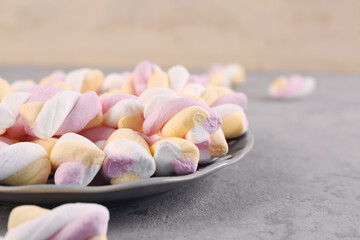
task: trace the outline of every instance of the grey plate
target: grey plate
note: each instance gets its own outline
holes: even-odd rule
[[[229,141],[229,152],[227,156],[220,158],[213,162],[205,166],[200,166],[197,172],[189,175],[181,176],[155,177],[148,179],[137,180],[132,182],[115,185],[81,187],[67,186],[61,186],[50,184],[26,186],[19,186],[15,187],[5,186],[0,186],[0,201],[16,203],[39,204],[60,204],[70,202],[95,202],[99,203],[128,201],[164,193],[177,188],[208,175],[223,168],[231,165],[237,162],[245,156],[250,150],[254,143],[254,138],[253,133],[249,132],[242,137]]]

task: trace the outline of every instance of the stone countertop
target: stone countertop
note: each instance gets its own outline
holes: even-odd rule
[[[111,217],[108,233],[108,239],[234,239],[360,239],[360,110],[360,75],[314,74],[318,85],[313,95],[305,99],[295,101],[283,102],[271,100],[267,97],[267,88],[272,79],[279,74],[273,73],[249,73],[247,84],[241,90],[249,96],[249,104],[246,110],[252,131],[256,140],[254,148],[244,159],[234,166],[222,170],[193,184],[163,195],[129,204],[110,207]],[[50,69],[1,67],[0,76],[10,80],[18,78],[30,77],[37,79],[48,73]],[[5,234],[8,215],[13,206],[9,204],[0,204],[0,234]]]

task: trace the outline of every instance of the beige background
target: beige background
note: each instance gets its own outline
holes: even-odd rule
[[[74,1],[22,0],[17,1],[7,0],[0,0],[0,65],[22,64],[54,66],[84,66],[89,65],[103,67],[131,67],[142,59],[149,59],[163,66],[181,63],[191,68],[203,68],[215,62],[239,62],[251,70],[300,70],[360,72],[360,0],[241,0],[210,0],[206,1],[188,0],[118,0],[97,1],[93,0]]]

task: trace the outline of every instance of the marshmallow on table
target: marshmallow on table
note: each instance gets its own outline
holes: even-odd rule
[[[1,103],[0,104],[0,135],[4,134],[8,128],[9,128],[15,124],[16,120],[16,118],[13,112],[5,105]]]
[[[95,69],[84,68],[80,69],[74,70],[65,75],[64,82],[71,86],[72,90],[82,93],[85,93],[91,91],[100,92],[104,77],[103,73],[99,70]]]
[[[104,151],[106,155],[102,168],[102,175],[112,184],[116,184],[141,179],[150,178],[154,173],[156,168],[154,159],[146,142],[139,134],[130,129],[118,129],[110,136],[105,146]]]
[[[163,95],[156,96],[151,99],[145,104],[144,113],[145,120],[143,126],[143,133],[150,136],[160,132],[161,137],[174,137],[185,138],[197,144],[208,140],[211,134],[218,130],[220,128],[222,121],[220,116],[212,109],[204,103],[191,98],[173,96],[166,94],[161,94]]]
[[[225,87],[219,86],[212,86],[205,90],[201,95],[206,102],[220,115],[222,119],[222,123],[221,128],[224,134],[226,139],[238,137],[245,133],[248,129],[248,121],[245,114],[243,109],[247,103],[247,98],[245,94],[241,93],[235,93],[230,89]]]
[[[109,212],[107,208],[99,204],[81,203],[73,203],[71,204],[65,204],[51,210],[32,205],[24,205],[16,207],[11,211],[8,222],[8,231],[5,236],[4,240],[21,240],[26,239],[49,240],[107,240],[106,236],[109,218]]]
[[[103,126],[98,126],[100,127],[95,127],[87,129],[84,130],[79,133],[79,135],[83,136],[91,141],[101,149],[103,149],[105,146],[106,142],[110,136],[115,130],[114,128]]]
[[[120,93],[134,94],[133,82],[132,74],[129,72],[125,72],[121,73],[111,73],[106,76],[104,80],[103,85],[102,87],[104,91],[109,91],[107,92],[113,91],[117,91]]]
[[[14,186],[21,185],[44,184],[47,182],[50,172],[51,168],[47,152],[39,145],[34,143],[26,142],[17,143],[10,145],[8,145],[2,142],[0,149],[0,184],[5,185],[9,185]]]
[[[101,100],[102,110],[104,115],[104,119],[103,124],[110,127],[115,128],[128,128],[132,129],[136,131],[141,131],[143,122],[143,113],[144,105],[142,100],[136,96],[127,94],[105,94],[100,96]]]
[[[244,83],[246,75],[245,70],[241,65],[237,64],[232,64],[224,65],[216,64],[211,67],[208,74],[208,82],[210,85],[219,86],[223,86],[230,87],[239,85]]]
[[[50,161],[53,172],[55,172],[54,179],[56,185],[70,185],[87,186],[94,178],[100,169],[105,156],[104,152],[97,147],[94,143],[84,137],[74,133],[68,133],[59,138],[59,139],[53,147],[50,154]]]
[[[11,94],[11,87],[7,81],[1,78],[0,79],[0,100],[5,96],[9,94],[10,92]]]
[[[156,170],[155,174],[158,176],[167,176],[175,174],[178,175],[183,175],[193,173],[197,170],[199,159],[199,149],[193,143],[188,140],[174,137],[164,138],[156,142],[150,147],[156,163]]]
[[[228,151],[228,144],[225,138],[224,132],[220,129],[214,133],[210,135],[210,140],[196,145],[199,149],[200,153],[200,158],[199,163],[202,164],[206,164],[216,160],[217,157],[222,157],[226,155]]]
[[[289,77],[280,77],[274,80],[272,84],[270,85],[269,90],[269,95],[274,98],[283,99],[291,99],[304,97],[312,93],[314,89],[316,84],[314,78],[307,76],[293,75]]]
[[[21,117],[26,121],[25,131],[30,135],[32,135],[42,139],[50,138],[55,135],[61,135],[70,132],[78,132],[86,128],[97,126],[102,123],[102,114],[100,101],[96,93],[92,91],[83,94],[73,91],[62,91],[54,96],[44,103],[42,102],[32,102],[24,104],[21,108]]]

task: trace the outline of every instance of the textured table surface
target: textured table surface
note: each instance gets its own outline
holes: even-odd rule
[[[231,168],[224,169],[192,185],[154,198],[122,206],[110,207],[111,215],[108,234],[109,239],[262,239],[360,239],[360,93],[360,75],[315,74],[318,85],[313,95],[303,100],[286,102],[273,101],[267,98],[266,90],[268,85],[277,74],[271,73],[250,73],[246,85],[241,90],[248,94],[250,102],[246,110],[256,141],[253,150],[240,162]],[[48,73],[49,69],[27,68],[11,68],[1,67],[0,76],[11,80],[28,76],[37,79]],[[5,234],[7,217],[13,206],[3,203],[0,207],[0,234]]]

